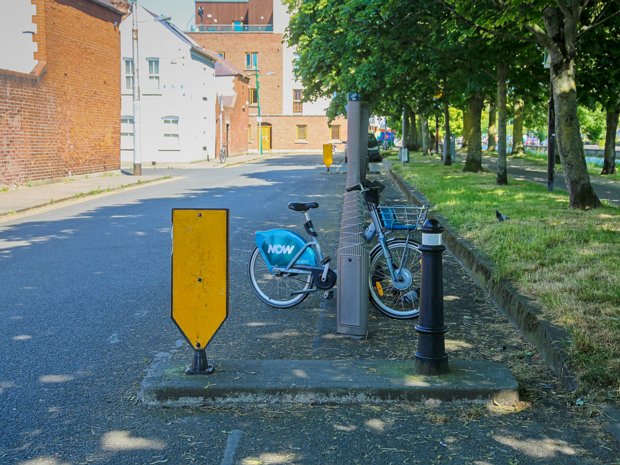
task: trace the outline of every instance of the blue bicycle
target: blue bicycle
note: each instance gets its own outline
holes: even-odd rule
[[[401,319],[417,317],[419,312],[420,276],[420,258],[419,243],[412,235],[426,220],[428,207],[400,206],[379,206],[380,194],[385,186],[375,180],[350,187],[346,191],[358,190],[362,193],[371,221],[364,234],[367,241],[377,238],[377,244],[371,249],[368,282],[371,301],[383,313],[391,317]],[[319,207],[318,203],[290,202],[287,208],[305,214],[304,228],[309,237],[308,242],[295,232],[284,229],[276,229],[256,232],[256,246],[251,255],[249,265],[249,274],[253,289],[262,301],[275,308],[288,308],[299,304],[310,294],[323,289],[327,298],[337,281],[336,272],[330,267],[331,259],[323,254],[309,211]],[[396,237],[391,237],[398,232],[403,233]]]

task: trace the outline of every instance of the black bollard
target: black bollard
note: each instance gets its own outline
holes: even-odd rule
[[[215,370],[213,366],[209,364],[207,358],[205,349],[195,349],[191,366],[186,369],[186,374],[195,375],[207,375],[212,374]]]
[[[448,358],[445,352],[445,345],[444,334],[447,330],[444,324],[443,297],[443,279],[442,254],[446,248],[442,244],[442,235],[443,229],[435,219],[428,219],[421,229],[422,234],[421,257],[421,288],[419,321],[415,328],[418,333],[418,345],[415,353],[416,369],[419,374],[432,375],[443,374],[449,372]]]

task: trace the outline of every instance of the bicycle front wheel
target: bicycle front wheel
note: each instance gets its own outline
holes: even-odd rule
[[[421,253],[419,249],[419,243],[411,240],[395,239],[388,242],[388,249],[392,258],[392,267],[399,276],[399,281],[393,281],[384,252],[380,244],[374,247],[370,255],[370,263],[368,280],[371,300],[378,310],[392,318],[403,319],[413,318],[419,316],[421,265],[420,266]]]
[[[261,254],[258,248],[255,248],[251,256],[249,264],[249,274],[252,287],[259,298],[268,305],[278,308],[290,308],[302,302],[308,295],[307,291],[312,287],[312,275],[309,273],[292,273],[278,272],[274,273],[270,271]],[[301,293],[296,293],[300,291],[304,291]]]

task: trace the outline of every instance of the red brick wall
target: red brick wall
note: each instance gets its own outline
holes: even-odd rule
[[[228,151],[231,156],[235,155],[246,154],[248,151],[248,140],[247,136],[248,130],[248,111],[246,103],[248,96],[248,89],[247,80],[241,76],[235,76],[233,83],[233,87],[236,94],[236,98],[232,107],[224,107],[222,118],[222,129],[221,134],[225,145],[226,143],[226,124],[229,123],[228,132]],[[220,147],[220,107],[218,98],[218,104],[216,108],[216,147],[218,151]]]
[[[325,116],[269,116],[263,118],[263,124],[272,124],[272,149],[278,151],[288,150],[301,151],[321,151],[324,144],[335,142],[338,147],[344,147],[336,141],[332,141],[330,135],[330,129]],[[341,140],[346,140],[347,121],[343,118],[338,118],[331,123],[334,125],[340,125],[340,136]],[[307,126],[307,141],[297,141],[297,125],[303,125]],[[254,118],[251,123],[255,129],[257,123]],[[250,146],[256,146],[255,143]]]
[[[190,36],[206,49],[225,52],[225,59],[240,70],[245,70],[245,52],[258,52],[261,112],[263,123],[272,126],[271,149],[279,151],[321,151],[323,144],[331,142],[328,120],[326,116],[282,115],[283,111],[282,79],[283,73],[283,34],[273,33],[194,33]],[[255,151],[259,149],[258,136],[257,105],[252,105],[245,111],[249,111],[249,149]],[[304,142],[297,142],[296,125],[308,125],[308,140]],[[340,119],[333,124],[341,124],[341,138],[346,140],[346,119]],[[253,71],[247,69],[247,74],[252,76],[249,83],[249,88],[256,88],[256,81]],[[263,150],[269,150],[264,145]]]
[[[0,185],[22,184],[26,182],[116,169],[120,169],[120,86],[120,35],[113,22],[120,22],[120,15],[87,0],[32,0],[37,7],[37,14],[34,19],[39,32],[34,36],[38,46],[37,59],[45,61],[45,67],[40,74],[22,75],[0,72]]]
[[[252,75],[249,85],[250,89],[256,87],[256,80],[254,76],[254,72],[250,70],[246,71],[245,52],[258,52],[258,66],[261,73],[259,77],[261,106],[261,114],[273,113],[280,114],[283,108],[281,85],[283,70],[282,47],[282,34],[260,33],[242,33],[238,34],[222,33],[191,33],[190,36],[202,46],[207,49],[225,52],[225,59],[238,69],[247,72],[248,75]],[[256,107],[252,106],[250,115],[256,114]],[[274,73],[267,76],[267,72]]]

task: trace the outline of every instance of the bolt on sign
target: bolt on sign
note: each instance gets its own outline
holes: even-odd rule
[[[228,225],[229,209],[172,209],[172,300],[171,317],[182,333],[195,350],[203,350],[228,316]]]

